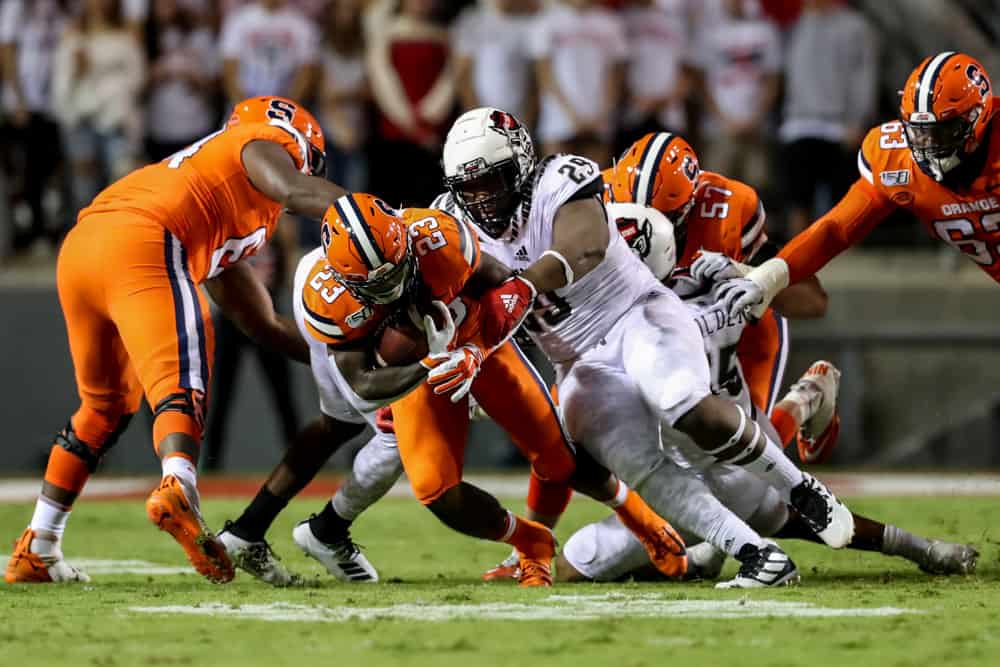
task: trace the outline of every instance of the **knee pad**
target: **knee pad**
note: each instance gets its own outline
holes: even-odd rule
[[[83,406],[67,424],[65,428],[55,436],[54,443],[83,461],[91,473],[95,471],[100,461],[108,450],[114,446],[131,421],[133,414],[111,415]],[[78,422],[79,432],[86,436],[87,440],[82,439],[73,423],[73,418]]]
[[[183,433],[200,442],[204,425],[206,406],[206,398],[203,392],[190,389],[183,389],[167,395],[156,404],[153,411],[154,423],[153,427],[154,443],[158,444],[168,435],[172,433]]]

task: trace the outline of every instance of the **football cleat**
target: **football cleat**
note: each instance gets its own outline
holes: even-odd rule
[[[520,557],[515,548],[509,556],[500,563],[489,570],[482,575],[483,581],[511,580],[518,581],[521,573],[520,562]]]
[[[810,416],[803,420],[797,436],[797,444],[800,458],[804,463],[817,464],[825,462],[831,455],[839,434],[840,418],[836,408],[841,372],[830,362],[820,360],[812,364],[798,381],[791,387],[788,396],[797,395]]]
[[[790,504],[821,540],[831,547],[837,549],[845,547],[854,536],[854,518],[846,506],[836,498],[822,482],[807,473],[803,473],[804,480],[790,491]]]
[[[775,544],[769,543],[762,547],[747,544],[743,546],[737,556],[742,565],[734,579],[716,584],[716,589],[748,589],[783,586],[798,583],[801,578],[793,561]]]
[[[172,536],[182,547],[195,570],[214,583],[226,583],[232,580],[235,574],[234,567],[224,545],[207,527],[196,505],[190,502],[180,481],[174,475],[165,475],[162,480],[160,486],[151,493],[146,502],[147,515],[152,523]]]
[[[90,582],[90,576],[65,561],[60,550],[57,546],[51,554],[44,555],[29,551],[36,534],[29,526],[14,544],[14,550],[8,562],[5,573],[5,581],[10,584],[19,583],[41,583]]]
[[[552,583],[551,562],[555,554],[557,544],[554,535],[550,529],[542,524],[521,518],[517,520],[533,525],[538,530],[538,534],[544,536],[542,540],[530,545],[529,549],[525,551],[518,550],[520,558],[520,571],[518,583],[522,587],[550,587]]]
[[[960,574],[965,575],[974,573],[977,565],[978,551],[970,545],[952,543],[934,540],[925,553],[919,564],[921,570],[930,574],[945,575]]]
[[[349,532],[345,531],[343,537],[335,542],[328,544],[321,541],[314,535],[310,525],[310,520],[305,520],[296,525],[293,531],[293,540],[305,554],[320,562],[335,578],[346,583],[374,583],[378,581],[378,574],[359,547],[351,538]]]
[[[232,521],[227,521],[222,531],[218,534],[218,538],[222,543],[235,566],[263,582],[278,587],[290,586],[297,583],[298,577],[287,570],[273,551],[267,541],[251,542],[236,535],[232,530]]]
[[[688,558],[683,539],[676,532],[669,523],[661,519],[658,527],[654,531],[634,533],[646,550],[652,563],[659,572],[672,579],[682,578],[688,570]]]
[[[713,580],[719,577],[727,557],[726,553],[707,542],[702,542],[687,548],[687,569],[683,577],[684,581],[701,580]]]

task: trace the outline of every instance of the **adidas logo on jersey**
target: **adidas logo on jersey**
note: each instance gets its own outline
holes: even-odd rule
[[[510,294],[501,295],[501,300],[503,304],[505,309],[508,314],[513,313],[517,306],[520,298],[516,295]]]
[[[530,259],[525,246],[522,245],[515,254],[515,258],[517,261],[528,262],[530,261]]]

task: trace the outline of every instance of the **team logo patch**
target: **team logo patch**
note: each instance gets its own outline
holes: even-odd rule
[[[685,176],[692,182],[696,181],[699,171],[699,167],[696,159],[690,155],[685,155],[682,162],[682,170]]]
[[[881,184],[887,187],[900,186],[904,186],[910,184],[910,170],[895,170],[891,171],[882,171],[880,175]]]
[[[321,229],[321,241],[324,252],[324,254],[327,254],[330,244],[332,240],[332,234],[330,225],[326,222],[323,222]]]
[[[493,110],[490,115],[490,120],[492,124],[493,128],[504,131],[516,131],[521,127],[519,122],[515,117],[508,113],[498,110]]]
[[[651,247],[651,242],[652,226],[647,219],[625,218],[617,218],[615,222],[620,233],[630,247],[644,261],[649,254]]]

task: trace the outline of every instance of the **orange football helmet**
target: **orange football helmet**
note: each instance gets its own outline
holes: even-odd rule
[[[614,165],[610,187],[612,200],[621,203],[630,202],[654,208],[665,214],[675,226],[682,225],[694,204],[700,171],[696,154],[686,140],[677,135],[667,132],[647,134],[629,147]]]
[[[293,101],[286,98],[265,96],[246,99],[235,105],[226,126],[228,127],[241,123],[264,123],[276,126],[288,132],[299,145],[302,163],[301,172],[315,176],[326,176],[325,138],[319,123],[311,113]]]
[[[982,141],[993,112],[991,83],[984,68],[977,60],[966,54],[954,52],[943,52],[926,59],[911,73],[901,93],[900,117],[906,129],[907,139],[914,159],[923,171],[939,181],[979,147]]]
[[[359,299],[366,303],[383,304],[393,303],[409,293],[414,286],[416,277],[415,262],[409,243],[409,235],[397,212],[375,196],[362,193],[354,193],[339,198],[325,213],[321,229],[322,241],[328,263],[338,280]]]

